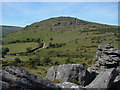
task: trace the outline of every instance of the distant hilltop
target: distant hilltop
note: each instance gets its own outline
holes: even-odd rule
[[[97,23],[85,21],[77,18],[71,17],[55,17],[57,18],[52,18],[48,19],[38,22],[36,22],[30,25],[28,25],[23,29],[28,30],[34,30],[32,29],[37,30],[52,30],[52,31],[56,30],[54,31],[59,30],[69,30],[69,31],[74,29],[76,31],[77,30],[81,30],[92,29],[90,30],[95,29],[100,29],[104,28],[117,27],[117,26],[108,25],[104,24]]]
[[[3,36],[7,34],[21,30],[22,30],[22,27],[14,26],[1,25],[0,24],[0,29],[2,29],[2,36]]]

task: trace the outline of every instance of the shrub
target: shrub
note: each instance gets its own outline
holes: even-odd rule
[[[42,64],[49,64],[53,61],[49,58],[51,57],[46,57],[42,60]]]
[[[51,41],[53,41],[53,38],[50,38]]]
[[[8,51],[9,53],[9,48],[3,48],[0,50],[0,54],[2,52],[2,58],[4,58],[4,57],[7,53]],[[3,51],[1,51],[1,50],[2,50]]]
[[[21,62],[20,58],[15,58],[15,62],[17,63],[21,63]]]
[[[16,59],[13,61],[8,62],[7,64],[13,66],[21,66],[22,61],[18,58],[14,58]]]
[[[58,48],[63,46],[67,44],[64,43],[59,43],[61,44],[56,43],[54,44],[50,42],[48,48]]]
[[[70,58],[68,58],[65,60],[65,64],[71,63],[70,60]]]
[[[28,62],[28,64],[32,67],[38,66],[39,63],[40,65],[40,61],[39,57],[32,57],[34,58],[30,58]]]

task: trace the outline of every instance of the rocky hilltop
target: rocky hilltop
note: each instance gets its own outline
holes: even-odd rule
[[[12,66],[8,66],[6,67],[2,70],[0,70],[0,77],[2,78],[0,82],[1,88],[4,90],[8,89],[9,90],[37,90],[35,89],[44,90],[62,90],[68,88],[71,90],[88,90],[92,88],[97,89],[102,89],[115,90],[119,90],[120,86],[120,69],[119,65],[120,59],[120,51],[119,49],[115,49],[112,45],[99,45],[98,48],[98,50],[96,54],[96,58],[98,59],[95,64],[91,67],[87,69],[83,65],[79,64],[67,64],[56,66],[54,66],[49,69],[45,78],[42,78],[29,72],[24,69]],[[59,83],[54,83],[52,82],[56,81]]]
[[[93,29],[109,28],[114,27],[115,26],[112,26],[104,24],[90,22],[76,18],[72,17],[56,17],[54,18],[47,19],[39,22],[32,23],[34,24],[29,25],[24,28],[26,30],[43,30],[58,31],[56,30],[61,31],[59,30],[67,31],[71,31],[72,30],[77,31],[78,29],[74,29],[79,27],[79,29],[83,30],[89,29],[88,28],[92,30]]]

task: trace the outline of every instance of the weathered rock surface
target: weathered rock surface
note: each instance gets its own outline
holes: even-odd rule
[[[113,48],[115,48],[111,45],[100,45],[99,44],[98,49],[102,51],[104,50],[107,50]]]
[[[114,81],[114,80],[116,77],[118,73],[117,72],[114,68],[110,69],[107,69],[99,74],[88,86],[85,87],[88,88],[110,88]]]
[[[67,21],[69,20],[65,20],[53,23],[52,26],[65,25],[63,26],[68,25],[84,25],[88,23],[77,19],[73,19],[71,20]]]
[[[64,65],[55,66],[51,67],[48,71],[46,77],[48,79],[52,81],[57,80],[59,80],[61,82],[70,82],[77,81],[80,85],[84,86],[89,84],[95,77],[84,68],[83,65],[77,64],[62,64]]]
[[[85,90],[85,88],[81,86],[77,85],[73,83],[68,82],[65,82],[57,84],[60,88],[63,88],[60,90],[69,90],[67,89],[72,90]]]
[[[113,84],[111,85],[110,90],[120,90],[120,67],[119,67],[116,69],[118,73],[118,75],[115,79]]]
[[[7,66],[4,70],[0,72],[1,73],[0,75],[3,75],[1,76],[2,78],[2,82],[0,83],[3,83],[3,88],[7,88],[12,89],[10,88],[18,89],[22,89],[20,88],[25,89],[31,89],[29,90],[34,89],[34,90],[39,89],[41,90],[52,89],[50,90],[54,89],[58,90],[60,88],[54,84],[51,83],[48,79],[44,79],[27,71],[21,68],[16,67],[12,66]]]
[[[110,88],[109,90],[120,90],[120,80],[118,81],[113,83]]]
[[[0,81],[0,90],[5,89],[9,89],[9,86],[6,82]]]
[[[98,47],[98,51],[96,53],[96,57],[98,60],[97,62],[96,60],[95,66],[99,67],[104,66],[106,68],[113,68],[119,66],[120,58],[120,50],[119,49],[115,49],[112,45],[99,45]]]
[[[120,81],[120,67],[119,67],[116,69],[118,73],[118,75],[115,79],[114,82]]]

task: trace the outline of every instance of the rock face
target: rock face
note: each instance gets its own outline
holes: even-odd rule
[[[119,66],[120,58],[120,50],[119,49],[115,49],[112,45],[99,45],[98,47],[98,51],[96,53],[96,57],[98,60],[97,62],[96,60],[95,66],[99,67],[104,66],[106,68],[113,68]]]
[[[95,79],[96,80],[94,80],[87,86],[85,87],[88,88],[110,88],[113,83],[115,78],[116,78],[117,74],[117,71],[113,68],[111,69],[106,69],[106,71],[102,71]]]
[[[68,82],[65,82],[57,84],[60,88],[63,88],[60,90],[69,90],[67,89],[72,90],[85,90],[85,88],[81,86],[77,85],[73,83]]]
[[[16,90],[21,89],[28,89],[26,90],[30,89],[31,90],[31,89],[36,90],[36,89],[45,90],[49,89],[53,90],[51,89],[57,89],[57,90],[60,88],[54,84],[51,83],[48,79],[44,79],[27,71],[23,69],[16,67],[12,66],[8,66],[2,71],[0,71],[0,76],[2,77],[2,81],[0,83],[2,83],[3,89],[16,89],[14,90],[18,89]]]
[[[53,23],[52,26],[65,25],[86,25],[88,23],[77,19],[73,19],[71,20],[65,20]]]
[[[117,68],[118,75],[115,79],[113,84],[112,84],[110,88],[112,88],[109,90],[119,90],[120,88],[120,67]]]
[[[98,50],[102,51],[107,50],[113,48],[115,48],[111,45],[99,45],[98,48]]]
[[[62,64],[64,65],[55,66],[51,67],[48,71],[46,77],[48,79],[52,81],[57,80],[59,80],[61,82],[77,82],[81,85],[84,86],[89,84],[95,77],[84,68],[83,65],[77,64]]]

